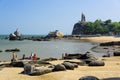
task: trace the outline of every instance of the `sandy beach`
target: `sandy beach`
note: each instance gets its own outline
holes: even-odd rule
[[[118,80],[120,79],[120,56],[118,57],[98,57],[99,60],[104,60],[105,64],[105,66],[92,67],[88,66],[78,66],[80,67],[73,69],[75,70],[70,70],[55,72],[48,73],[43,75],[35,76],[31,76],[23,74],[20,73],[23,71],[23,68],[7,67],[6,67],[1,70],[0,71],[0,80],[80,80],[78,79],[84,76],[94,76],[102,80],[104,79],[108,80],[108,78],[117,78],[119,78],[115,80]],[[116,37],[108,37],[105,36],[101,37],[94,37],[82,38],[83,40],[87,40],[98,43],[101,42],[117,41],[120,41],[120,38]],[[50,61],[50,63],[55,64],[55,65],[63,62],[65,60],[58,60],[56,61]],[[75,59],[71,61],[75,61],[79,62],[80,60]],[[114,80],[116,79],[112,79]]]
[[[120,41],[120,37],[110,36],[102,36],[98,37],[82,37],[79,39],[89,41],[97,43],[107,42],[116,41]]]
[[[94,67],[84,66],[80,66],[77,68],[73,70],[62,71],[56,72],[52,72],[47,74],[36,76],[31,76],[23,74],[20,73],[23,71],[23,68],[3,68],[0,72],[0,80],[77,80],[81,77],[86,76],[95,76],[99,78],[99,79],[108,78],[114,78],[116,77],[120,79],[120,57],[111,57],[109,58],[99,58],[100,60],[104,60],[105,62],[105,66],[99,67]],[[51,61],[52,64],[56,64],[61,63],[65,60],[59,60],[55,61]],[[72,60],[75,61],[80,61],[78,60]]]

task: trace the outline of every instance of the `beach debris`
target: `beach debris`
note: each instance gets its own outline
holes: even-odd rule
[[[91,62],[87,65],[92,66],[104,66],[105,65],[104,61],[100,60],[96,60]]]
[[[5,52],[20,52],[20,49],[16,48],[14,49],[6,49]]]
[[[83,77],[82,77],[78,80],[100,80],[100,79],[94,76],[85,76]]]
[[[62,64],[59,64],[55,65],[55,66],[53,70],[54,71],[65,71],[66,69],[64,65]]]

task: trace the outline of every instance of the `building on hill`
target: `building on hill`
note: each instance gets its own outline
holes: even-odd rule
[[[81,17],[81,21],[80,21],[76,23],[75,24],[73,28],[72,35],[80,35],[84,34],[84,29],[86,22],[86,18],[84,14],[82,12]]]
[[[47,37],[52,38],[58,38],[63,37],[63,33],[58,31],[59,30],[54,30],[56,31],[50,32],[48,33]]]

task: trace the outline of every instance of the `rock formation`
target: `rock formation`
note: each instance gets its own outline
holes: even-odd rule
[[[9,36],[9,40],[21,40],[21,36],[17,28],[15,32],[10,34]]]
[[[80,35],[84,34],[84,28],[86,25],[85,26],[86,22],[85,16],[82,12],[81,19],[82,20],[76,23],[75,24],[73,28],[72,35]]]

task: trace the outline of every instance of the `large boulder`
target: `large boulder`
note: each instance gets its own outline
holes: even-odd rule
[[[67,62],[63,62],[65,63],[61,63],[67,68],[65,69],[74,70],[74,66],[76,65],[72,65],[74,64]]]
[[[89,66],[104,66],[105,65],[104,61],[100,61],[99,59],[99,61],[97,60],[95,61],[93,61],[89,63]]]
[[[29,74],[29,75],[33,76],[40,75],[52,72],[52,69],[50,68],[39,68],[41,69],[36,69]]]
[[[14,67],[24,67],[24,64],[26,64],[22,61],[14,61],[16,62],[11,62],[10,65]]]
[[[80,59],[81,55],[82,54],[68,54],[68,55],[63,58],[65,59]]]
[[[65,66],[61,64],[57,64],[57,66],[56,64],[53,70],[54,71],[65,71],[66,70]]]
[[[32,65],[35,65],[37,67],[50,65],[52,64],[46,61],[42,61],[38,60],[36,61],[29,61],[28,63]]]
[[[74,63],[78,65],[82,66],[86,64],[84,61],[77,62],[73,61],[65,61],[63,62],[68,62],[74,64]]]
[[[86,59],[83,61],[87,64],[88,64],[93,61],[96,61],[93,59]]]
[[[82,77],[78,80],[99,80],[97,77],[93,76],[85,76],[83,77]]]
[[[82,54],[81,59],[92,59],[96,60],[96,59],[93,54],[89,53],[91,52],[87,52],[84,54]]]
[[[113,55],[116,56],[120,56],[120,52],[114,52]]]
[[[34,65],[26,64],[25,64],[24,68],[24,72],[25,74],[29,74],[33,73],[34,69],[35,71],[35,66]]]

